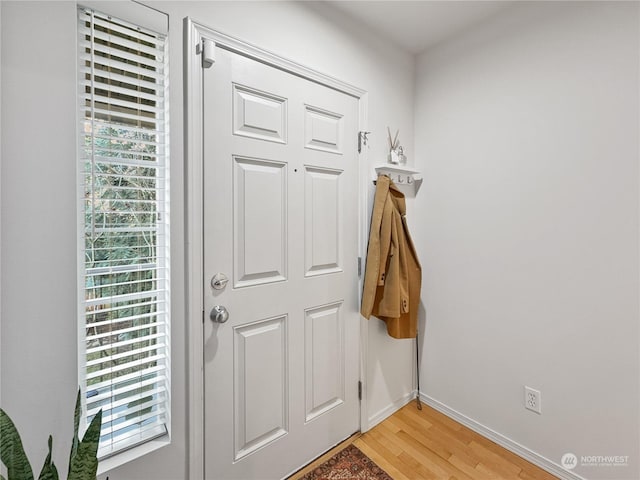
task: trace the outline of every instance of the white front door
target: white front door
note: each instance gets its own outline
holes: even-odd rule
[[[214,66],[203,70],[204,137],[204,326],[205,476],[209,479],[275,479],[284,477],[359,429],[359,329],[357,265],[358,219],[357,99],[348,95],[218,47]],[[217,305],[228,310],[228,321],[219,324],[208,318]],[[220,272],[230,279],[223,289],[212,288],[211,279]]]

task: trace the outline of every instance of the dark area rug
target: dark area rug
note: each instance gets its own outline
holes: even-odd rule
[[[299,480],[393,480],[389,475],[356,447],[352,444],[336,454],[328,460],[303,476]]]

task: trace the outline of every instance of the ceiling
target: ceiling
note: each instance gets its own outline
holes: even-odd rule
[[[404,0],[366,1],[356,0],[329,0],[328,3],[338,10],[378,32],[396,45],[414,54],[419,53],[444,40],[463,31],[472,25],[478,23],[511,5],[511,1],[496,1],[416,0],[410,1]]]

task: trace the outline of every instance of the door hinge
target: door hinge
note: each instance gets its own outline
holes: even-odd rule
[[[365,147],[368,143],[368,138],[367,136],[372,132],[366,131],[359,131],[358,134],[358,153],[362,153],[362,146],[365,145]]]
[[[361,400],[362,400],[362,381],[358,381],[358,399]]]
[[[357,262],[357,267],[358,277],[361,277],[362,273],[362,257],[358,257]]]

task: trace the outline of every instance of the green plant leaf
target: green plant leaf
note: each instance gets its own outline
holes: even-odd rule
[[[72,473],[71,472],[71,467],[74,458],[77,453],[79,442],[78,433],[81,414],[81,388],[78,389],[74,414],[74,433],[71,448],[69,461],[68,474]]]
[[[92,420],[79,445],[70,465],[70,470],[68,480],[95,480],[96,476],[98,464],[97,453],[100,438],[100,434],[102,419],[102,408]]]
[[[52,444],[53,440],[50,434],[48,441],[48,454],[46,458],[40,474],[37,480],[59,480],[57,469],[54,464],[51,460],[52,456]]]
[[[0,408],[0,460],[7,468],[7,472],[9,480],[33,480],[33,472],[25,453],[20,436],[14,424],[8,415]]]

